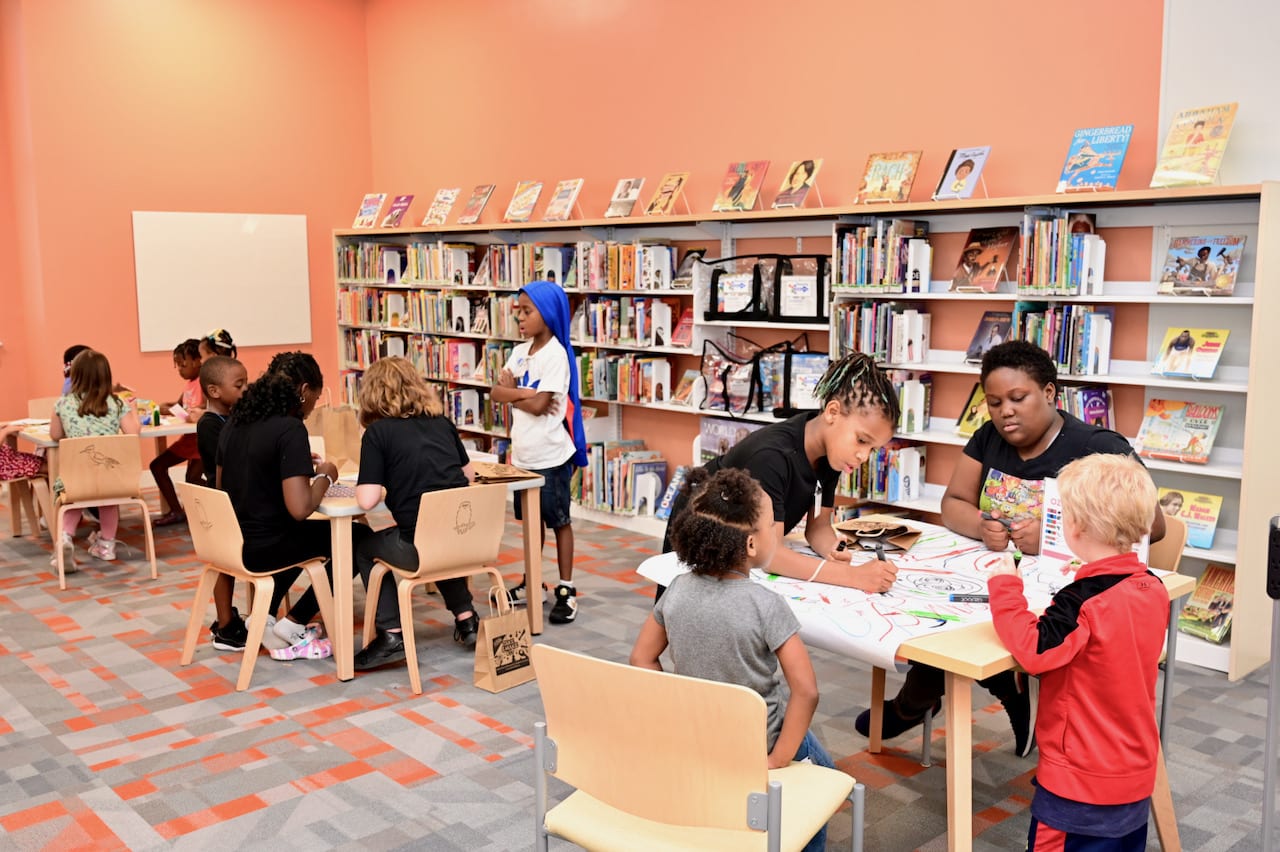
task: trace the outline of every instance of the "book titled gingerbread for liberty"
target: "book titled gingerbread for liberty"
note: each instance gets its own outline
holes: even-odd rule
[[[1152,188],[1176,186],[1212,184],[1216,179],[1230,134],[1238,104],[1233,102],[1213,106],[1180,111],[1174,116],[1150,184]]]
[[[438,190],[422,223],[423,226],[440,225],[445,224],[448,216],[452,209],[460,192],[460,188],[443,188]]]
[[[1202,464],[1207,463],[1224,411],[1224,406],[1185,401],[1153,399],[1148,402],[1143,422],[1137,437],[1139,455],[1148,458]]]
[[[1133,130],[1133,125],[1079,129],[1074,133],[1056,191],[1063,192],[1107,190],[1115,190]]]

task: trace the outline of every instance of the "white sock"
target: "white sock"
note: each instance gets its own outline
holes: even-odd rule
[[[573,581],[569,580],[564,580],[562,579],[558,581],[559,585],[567,587],[571,589],[575,589]]]
[[[292,642],[295,635],[305,631],[305,625],[297,624],[286,617],[278,620],[272,629],[276,635]]]

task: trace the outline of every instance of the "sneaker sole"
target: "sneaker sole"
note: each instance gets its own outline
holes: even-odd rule
[[[237,645],[233,643],[214,639],[212,642],[212,646],[216,649],[224,651],[244,651],[246,646],[244,643]]]

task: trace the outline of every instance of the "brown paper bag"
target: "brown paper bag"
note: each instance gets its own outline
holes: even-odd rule
[[[912,526],[896,516],[869,514],[834,524],[835,529],[855,539],[867,538],[874,539],[878,538],[907,552],[922,535],[922,530]]]
[[[476,646],[474,683],[476,687],[495,693],[534,680],[535,675],[530,658],[531,635],[528,614],[523,611],[517,611],[506,603],[504,612],[481,619]],[[505,594],[499,591],[500,608],[504,602]]]
[[[308,435],[323,438],[325,450],[325,460],[333,462],[341,472],[355,472],[359,466],[361,438],[360,429],[355,409],[348,407],[317,406],[305,421]]]

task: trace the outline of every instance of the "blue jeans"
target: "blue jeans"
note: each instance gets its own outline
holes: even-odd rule
[[[797,750],[794,760],[801,761],[807,758],[814,765],[835,769],[835,765],[832,759],[811,731],[808,732]],[[827,830],[826,825],[814,836],[804,848],[804,852],[823,852],[826,847],[826,840]]]

